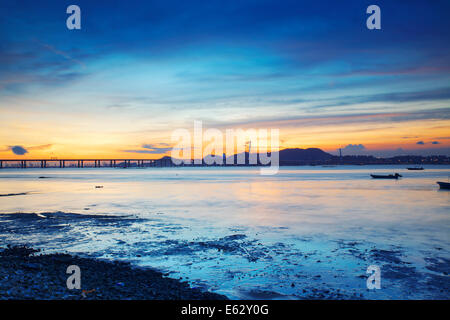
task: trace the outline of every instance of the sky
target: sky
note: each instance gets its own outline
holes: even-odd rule
[[[30,1],[0,0],[0,159],[65,158],[159,158],[173,148],[172,133],[179,128],[192,129],[194,121],[202,121],[204,128],[230,129],[275,128],[280,129],[280,148],[303,148],[316,147],[335,154],[340,147],[344,154],[369,154],[379,156],[406,154],[450,154],[450,35],[450,1],[380,0],[316,1],[215,0],[153,1],[84,0]],[[381,31],[366,28],[367,6],[377,4],[381,10]],[[81,30],[68,30],[66,8],[74,3],[81,8]]]

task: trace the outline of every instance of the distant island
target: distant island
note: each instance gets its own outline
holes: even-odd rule
[[[442,155],[425,156],[407,155],[385,158],[363,155],[354,155],[336,156],[326,152],[318,148],[309,148],[305,149],[297,148],[288,148],[279,151],[279,162],[280,166],[315,165],[382,165],[397,164],[412,165],[435,164],[450,164],[450,157]],[[165,156],[158,160],[165,166],[169,165],[173,165],[171,156]],[[244,156],[245,160],[245,164],[241,164],[241,166],[251,166],[250,157],[249,153],[245,152]],[[238,154],[235,154],[232,162],[237,163]],[[190,164],[193,166],[210,166],[204,162],[200,165]],[[216,164],[212,166],[230,166],[226,164],[220,165]],[[259,157],[257,166],[262,165],[259,161]],[[240,166],[234,164],[232,166]]]

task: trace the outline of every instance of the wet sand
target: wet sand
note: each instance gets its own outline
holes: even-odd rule
[[[222,300],[227,298],[221,295],[192,288],[185,282],[165,277],[163,273],[149,269],[134,267],[126,262],[116,261],[112,262],[91,258],[83,258],[67,254],[40,254],[38,250],[25,246],[9,246],[0,253],[0,299],[65,299],[78,300],[82,299],[99,300],[105,299],[112,300],[120,299],[147,300]],[[81,289],[68,289],[66,283],[70,274],[66,274],[68,265],[76,265],[80,267],[81,273]]]
[[[132,215],[126,216],[91,215],[54,212],[50,213],[17,213],[0,215],[0,247],[5,248],[6,244],[19,246],[0,251],[0,299],[227,299],[351,299],[449,299],[450,285],[450,262],[446,249],[442,246],[434,246],[427,251],[412,253],[400,245],[382,245],[370,242],[307,236],[301,237],[302,247],[296,247],[289,243],[264,243],[242,230],[234,230],[225,236],[214,235],[208,238],[192,239],[180,236],[181,227],[156,217],[144,218]],[[366,268],[370,265],[378,265],[382,271],[382,290],[369,290],[366,286]],[[66,289],[67,266],[77,264],[82,270],[81,290],[70,290]],[[223,279],[234,281],[235,291],[224,290]],[[39,252],[22,247],[23,243],[43,250]],[[216,282],[212,282],[208,270],[213,270]],[[274,281],[271,287],[264,284],[267,280]],[[207,292],[215,291],[228,297]],[[162,266],[161,260],[165,261],[166,267]],[[129,230],[134,230],[129,239]],[[177,237],[167,238],[169,234]],[[209,263],[209,269],[203,267]]]

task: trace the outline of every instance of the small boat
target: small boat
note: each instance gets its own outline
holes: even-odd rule
[[[408,167],[407,170],[424,170],[424,168],[422,167]]]
[[[438,180],[437,184],[440,186],[440,189],[450,189],[450,183],[448,182],[439,182]]]
[[[398,179],[399,177],[403,177],[400,174],[396,173],[393,176],[392,174],[386,175],[375,175],[371,174],[371,177],[375,179]]]

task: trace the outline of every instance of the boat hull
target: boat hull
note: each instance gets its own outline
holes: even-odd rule
[[[371,177],[374,179],[393,179],[397,180],[399,177],[400,176],[390,175],[372,175],[371,173]]]
[[[446,182],[437,182],[437,183],[440,187],[440,189],[450,189],[450,183]]]

